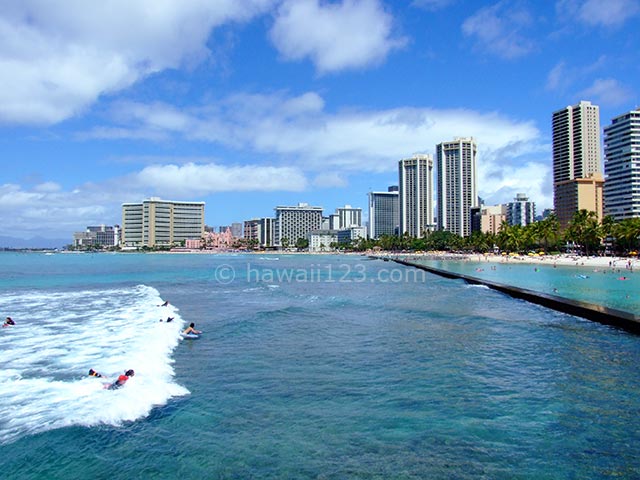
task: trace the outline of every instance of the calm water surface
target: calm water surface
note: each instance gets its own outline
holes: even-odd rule
[[[260,478],[383,479],[452,478],[523,479],[640,478],[640,375],[638,371],[640,337],[523,302],[484,288],[434,276],[394,264],[355,256],[165,255],[121,254],[52,255],[4,253],[0,255],[0,315],[11,315],[18,324],[0,332],[4,368],[0,374],[0,402],[9,407],[0,421],[1,477],[14,479],[153,478]],[[137,375],[118,391],[104,390],[101,385],[125,368],[134,368]],[[206,332],[198,340],[180,340],[179,331],[189,321]],[[87,378],[88,367],[100,370],[107,379]],[[608,297],[628,295],[611,288]],[[158,307],[167,298],[171,306]]]

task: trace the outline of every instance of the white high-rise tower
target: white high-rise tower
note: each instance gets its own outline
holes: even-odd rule
[[[471,208],[478,206],[477,183],[477,170],[476,165],[477,147],[474,138],[457,138],[453,141],[440,143],[436,146],[437,182],[437,226],[439,230],[445,230],[464,237],[469,236],[471,232]]]
[[[399,193],[400,235],[407,233],[415,237],[421,237],[425,231],[433,230],[433,156],[425,154],[421,154],[399,161]]]
[[[611,125],[604,128],[604,140],[606,181],[604,187],[604,196],[606,213],[619,221],[627,218],[640,217],[640,108],[613,118]]]

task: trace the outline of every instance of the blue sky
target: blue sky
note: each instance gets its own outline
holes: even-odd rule
[[[148,197],[206,202],[206,223],[215,226],[272,214],[275,206],[305,202],[324,207],[326,214],[347,203],[367,210],[367,193],[397,183],[397,160],[419,153],[433,153],[437,143],[462,136],[474,136],[478,144],[479,193],[488,205],[509,201],[519,192],[527,193],[539,211],[552,206],[550,117],[553,111],[586,99],[601,107],[601,125],[640,104],[639,0],[475,1],[453,0],[384,1],[380,0],[202,0],[198,1],[138,0],[93,2],[70,0],[63,3],[25,0],[0,2],[0,144],[2,151],[0,206],[0,236],[66,238],[90,225],[121,222],[121,202],[139,202]]]

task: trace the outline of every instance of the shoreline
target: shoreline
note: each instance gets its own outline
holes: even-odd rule
[[[110,252],[97,252],[58,251],[54,253],[69,254],[98,253],[123,254],[135,253],[156,254],[237,255],[293,256],[298,255],[335,256],[363,256],[392,259],[421,260],[468,262],[508,264],[525,264],[551,266],[565,266],[603,269],[628,270],[632,271],[640,267],[640,258],[636,257],[602,256],[584,256],[567,254],[551,255],[547,254],[525,255],[510,254],[506,255],[470,253],[454,253],[442,251],[416,252],[390,252],[369,250],[360,252],[308,252],[286,251],[246,251],[194,250],[184,249],[184,250],[136,252],[132,251]],[[48,251],[42,250],[28,253],[44,253]]]
[[[416,254],[386,254],[379,252],[374,256],[393,258],[401,258],[407,260],[419,260],[423,259],[439,261],[455,261],[485,263],[514,264],[526,264],[546,266],[566,266],[599,269],[628,270],[632,271],[640,266],[640,259],[633,257],[616,257],[582,256],[565,254],[555,255],[507,255],[485,254],[461,254],[445,252],[428,252]]]

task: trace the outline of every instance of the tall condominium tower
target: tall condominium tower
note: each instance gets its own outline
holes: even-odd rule
[[[587,101],[582,101],[578,104],[556,111],[552,116],[553,166],[554,198],[555,212],[562,228],[566,228],[577,210],[593,205],[601,220],[602,206],[598,208],[596,196],[602,189],[600,134],[599,107]],[[590,182],[578,182],[579,179],[591,179]]]
[[[387,192],[369,192],[369,213],[368,236],[372,239],[377,239],[382,235],[396,235],[399,223],[398,188],[394,186],[389,188]]]
[[[627,218],[640,217],[640,108],[621,115],[613,119],[611,124],[604,129],[605,170],[606,180],[604,190],[605,212],[616,220],[622,220]]]
[[[276,216],[274,226],[274,246],[294,246],[299,239],[307,239],[308,233],[313,230],[317,230],[321,229],[323,207],[310,206],[305,203],[299,203],[298,206],[279,206],[275,208]]]
[[[433,230],[433,156],[426,154],[420,154],[399,161],[399,193],[400,235],[407,233],[415,237],[420,237],[427,231]]]
[[[188,239],[201,239],[204,233],[204,202],[182,202],[162,200],[157,197],[153,197],[140,203],[122,203],[122,243],[124,247],[169,247]]]
[[[461,236],[469,236],[471,232],[471,209],[478,206],[476,157],[477,153],[477,147],[474,138],[457,138],[453,141],[440,143],[436,147],[437,204],[437,226],[439,230],[446,230]]]

